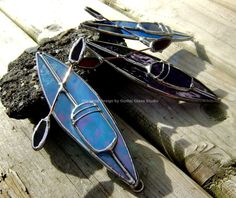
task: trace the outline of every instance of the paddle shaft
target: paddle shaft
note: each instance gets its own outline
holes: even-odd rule
[[[59,76],[55,76],[55,77],[60,85],[54,99],[49,112],[48,115],[44,118],[40,120],[40,121],[35,128],[33,133],[32,136],[32,145],[33,149],[38,150],[42,148],[46,140],[50,127],[50,117],[52,113],[54,110],[58,97],[63,90],[65,90],[64,85],[68,78],[71,72],[72,66],[71,62],[70,65],[62,81],[61,82]],[[40,137],[39,141],[37,138],[39,138]],[[40,135],[41,134],[43,135]]]
[[[54,109],[56,102],[58,98],[58,97],[63,89],[64,89],[64,85],[68,78],[70,73],[71,73],[72,66],[71,62],[70,65],[62,81],[61,83],[60,81],[60,86],[57,92],[52,104],[49,112],[47,116],[47,117],[51,115]]]

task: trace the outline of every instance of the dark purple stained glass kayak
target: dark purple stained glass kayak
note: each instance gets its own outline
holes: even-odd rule
[[[105,62],[124,75],[147,88],[151,90],[179,100],[194,102],[219,102],[218,97],[208,88],[199,81],[193,77],[173,66],[173,65],[158,58],[147,54],[143,52],[137,51],[120,45],[104,42],[98,41],[94,41],[86,40],[86,48],[92,52],[98,57],[97,63],[96,64],[94,58],[89,60],[89,58],[82,60],[79,65],[84,68],[89,67],[95,67],[99,65],[103,62]],[[94,62],[91,64],[87,64],[87,61]]]
[[[72,70],[68,70],[69,67],[55,58],[43,53],[37,53],[36,59],[40,83],[49,106],[53,110],[52,114],[63,129],[81,146],[89,153],[132,188],[137,191],[141,191],[143,188],[143,184],[139,179],[130,155],[129,151],[119,130],[110,113],[97,94],[85,81]],[[81,48],[73,48],[77,50]],[[75,56],[72,52],[71,56]],[[37,144],[37,137],[35,140]]]

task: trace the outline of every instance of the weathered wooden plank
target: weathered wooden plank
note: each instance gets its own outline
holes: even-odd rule
[[[111,196],[114,197],[136,197],[128,190],[122,190],[122,187],[127,188],[111,175],[107,174],[106,169],[101,167],[97,162],[90,157],[66,135],[56,128],[56,130],[52,131],[51,137],[43,150],[38,152],[32,150],[30,141],[33,125],[27,120],[15,120],[8,118],[4,111],[4,109],[1,104],[0,111],[1,124],[0,127],[1,132],[0,151],[2,153],[0,157],[0,166],[5,170],[11,169],[16,171],[27,189],[30,196],[35,197],[103,197]],[[164,156],[142,138],[120,119],[116,117],[118,124],[121,129],[133,156],[141,177],[146,185],[145,191],[137,196],[160,197],[164,196],[169,197],[207,197],[208,195],[202,190],[187,176],[175,166],[168,161]]]
[[[118,197],[136,197],[131,192],[124,190],[125,186],[112,176],[103,168],[80,149],[75,143],[59,130],[55,129],[44,150],[37,152],[33,151],[31,147],[30,141],[33,125],[27,120],[16,120],[8,118],[2,105],[0,105],[0,117],[1,121],[0,128],[0,162],[1,172],[8,172],[3,176],[4,181],[0,180],[0,195],[14,197],[24,197],[28,196],[35,197]],[[191,196],[196,197],[207,197],[208,195],[188,177],[172,164],[154,148],[138,135],[121,120],[119,118],[119,124],[123,131],[132,152],[141,176],[147,185],[144,193],[137,196],[144,197],[161,197],[164,195],[171,197],[182,196],[187,197]],[[14,45],[5,45],[9,51],[13,50]],[[8,35],[2,33],[0,38],[4,40]],[[14,34],[19,34],[22,32],[18,29]],[[14,38],[10,42],[15,43]],[[115,183],[110,180],[111,176]]]
[[[9,170],[8,172],[4,172],[0,167],[0,196],[4,198],[10,197],[17,198],[17,197],[24,198],[28,198],[30,197],[25,186],[22,182],[18,176],[16,172],[10,169]]]
[[[34,152],[31,147],[30,138],[25,135],[27,131],[29,136],[33,128],[32,124],[30,124],[28,120],[22,121],[15,121],[8,118],[5,115],[2,107],[1,112],[2,117],[1,128],[1,142],[0,149],[2,154],[0,160],[1,166],[4,170],[8,170],[10,168],[16,171],[28,190],[30,196],[35,197],[62,197],[67,195],[70,197],[83,197],[83,191],[85,194],[88,189],[84,190],[83,187],[87,182],[87,186],[92,188],[93,184],[90,180],[86,180],[86,182],[81,181],[81,188],[76,188],[75,184],[72,183],[70,177],[74,177],[69,175],[68,175],[53,165],[50,160],[50,155],[46,151],[38,152]],[[78,176],[83,175],[79,168],[75,170],[75,166],[76,167],[72,161],[66,158],[64,153],[60,152],[60,148],[55,145],[55,151],[61,155],[52,159],[58,160],[61,165],[68,165],[62,168],[70,168],[72,172]],[[104,193],[97,193],[102,196]],[[52,149],[49,151],[53,151],[53,146]],[[64,164],[62,162],[64,159]]]
[[[16,25],[12,23],[10,19],[6,17],[3,13],[0,12],[0,22],[1,26],[0,39],[0,47],[1,45],[0,52],[1,56],[0,63],[0,79],[7,70],[7,66],[9,62],[15,59],[21,54],[23,50],[29,47],[36,45],[36,43],[28,37],[26,33],[20,30]]]
[[[166,152],[169,157],[179,164],[184,164],[194,179],[199,183],[210,182],[205,187],[211,191],[216,197],[232,197],[236,196],[234,189],[235,183],[234,175],[236,174],[235,166],[236,148],[234,143],[236,139],[234,132],[236,128],[235,121],[235,106],[236,92],[235,88],[236,80],[228,75],[235,76],[235,70],[231,70],[229,63],[234,67],[236,60],[233,56],[235,52],[235,47],[230,45],[236,41],[233,37],[235,33],[235,29],[233,25],[236,18],[234,9],[227,10],[228,5],[224,0],[219,4],[209,1],[170,1],[147,2],[141,0],[132,5],[128,1],[109,1],[109,4],[117,6],[134,19],[154,21],[157,15],[159,20],[181,30],[181,27],[186,27],[186,30],[194,31],[194,35],[198,42],[195,42],[196,47],[191,46],[191,42],[172,45],[159,56],[166,59],[179,66],[187,72],[195,76],[216,92],[222,99],[221,105],[202,105],[182,103],[176,103],[172,100],[156,96],[136,88],[132,83],[126,90],[122,90],[115,96],[124,99],[137,98],[144,101],[150,100],[156,102],[137,104],[123,104],[119,105],[118,109],[126,109],[125,113],[120,112],[122,116],[126,116],[130,123],[139,126],[146,135]],[[217,63],[219,55],[222,59]],[[217,183],[214,178],[220,178]]]
[[[2,0],[0,3],[0,10],[1,10],[37,42],[41,42],[41,41],[54,36],[61,32],[70,28],[77,27],[82,21],[94,19],[94,18],[84,11],[85,6],[90,6],[104,12],[109,13],[109,17],[119,17],[126,18],[122,14],[116,11],[111,12],[111,10],[109,7],[98,1],[86,0],[88,1],[79,1],[73,0],[69,2],[61,0],[54,0],[49,2],[45,0],[41,1],[35,6],[35,2],[28,0],[24,0],[20,3],[13,0]]]
[[[154,142],[166,152],[166,154],[178,164],[183,165],[185,160],[188,164],[192,159],[199,162],[195,169],[199,164],[207,168],[198,170],[188,168],[193,177],[201,184],[208,180],[212,175],[205,172],[210,171],[215,175],[221,165],[226,165],[234,159],[236,154],[234,144],[236,135],[232,132],[235,130],[235,101],[236,97],[235,93],[235,80],[205,61],[201,61],[200,57],[208,61],[207,56],[203,57],[200,54],[198,58],[192,54],[193,51],[189,44],[178,44],[172,46],[165,51],[161,56],[178,65],[182,65],[182,68],[196,76],[212,89],[216,91],[221,98],[223,98],[223,103],[218,106],[201,105],[195,104],[179,103],[150,93],[132,84],[127,84],[126,88],[116,93],[110,93],[119,99],[138,99],[146,102],[143,103],[128,103],[122,102],[118,104],[116,110],[131,123],[139,129]],[[40,42],[45,36],[44,29],[40,29],[39,19],[33,19],[29,22],[23,20],[28,13],[21,14],[22,10],[14,13],[6,1],[1,1],[0,6],[9,16],[20,24],[29,33],[32,29],[34,23],[39,31],[31,35]],[[95,8],[100,12],[104,12],[107,17],[121,19],[108,8],[103,6],[95,6],[95,4],[91,6]],[[46,10],[45,14],[50,18],[43,20],[43,28],[51,25],[46,21],[56,21],[55,24],[61,27],[58,14],[52,16]],[[64,9],[69,11],[71,4],[62,4]],[[215,161],[219,161],[216,167],[211,163]],[[70,18],[66,19],[66,15],[62,14],[66,23]],[[177,1],[173,4],[178,8]],[[166,11],[161,7],[160,12]],[[192,51],[191,53],[185,49]],[[134,46],[137,47],[137,42]],[[121,113],[120,109],[124,110]]]
[[[214,195],[223,195],[231,194],[235,193],[231,187],[235,185],[235,181],[231,179],[235,174],[235,165],[234,160],[235,150],[234,145],[235,139],[234,134],[235,128],[233,119],[228,118],[228,120],[222,125],[220,121],[214,120],[214,117],[210,118],[208,114],[204,110],[204,106],[190,104],[179,104],[163,98],[151,97],[141,97],[137,98],[137,94],[124,96],[124,92],[122,93],[122,101],[129,100],[135,97],[138,101],[147,100],[152,101],[148,104],[143,105],[138,103],[133,104],[121,102],[123,104],[116,105],[116,111],[120,112],[120,116],[124,117],[130,123],[139,130],[152,141],[156,145],[162,148],[170,159],[181,166],[185,166],[194,179],[200,184],[206,186],[203,184],[209,182],[212,177],[221,178],[219,182],[213,183],[214,187],[210,189]],[[220,110],[216,106],[216,110],[206,107],[206,111],[211,111],[216,113]],[[130,85],[127,90],[131,91],[141,91]],[[228,168],[233,170],[228,173],[226,171]],[[149,93],[143,91],[140,95]],[[119,92],[116,98],[120,97]]]
[[[235,3],[232,1],[221,1],[199,0],[201,1],[187,0],[182,1],[174,0],[162,0],[157,2],[154,0],[145,1],[143,0],[139,0],[134,3],[130,1],[121,0],[115,1],[109,1],[103,0],[108,4],[119,8],[124,13],[136,20],[143,21],[156,21],[165,23],[178,30],[190,33],[194,36],[193,42],[178,43],[176,46],[186,49],[202,59],[207,61],[224,72],[227,72],[229,75],[236,76],[236,69],[235,65],[236,59],[235,55],[236,49],[236,40],[234,36],[236,32],[235,25],[236,20]]]
[[[217,3],[223,6],[224,7],[225,7],[235,12],[236,10],[236,2],[235,1],[227,0],[211,0],[214,1],[216,3]]]

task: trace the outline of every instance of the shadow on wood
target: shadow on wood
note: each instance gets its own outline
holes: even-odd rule
[[[205,152],[204,148],[201,148],[202,139],[197,130],[191,129],[187,129],[191,126],[198,126],[210,129],[205,131],[205,137],[212,133],[211,128],[227,119],[228,115],[227,114],[228,107],[225,103],[213,104],[201,104],[180,102],[175,100],[152,93],[140,87],[121,76],[104,65],[104,66],[98,69],[96,75],[93,79],[95,83],[94,85],[99,94],[107,101],[109,106],[154,145],[161,150],[173,161],[177,164],[185,171],[185,158],[190,154],[202,152]],[[179,128],[181,128],[186,136],[194,137],[197,144],[194,144],[178,133]],[[213,160],[214,157],[210,155],[204,155],[208,156],[209,160]],[[207,181],[208,178],[203,178],[203,183]],[[219,150],[219,156],[224,155]],[[208,145],[210,143],[206,142],[204,144]],[[104,75],[108,73],[110,75]],[[107,82],[113,82],[108,84]]]
[[[104,178],[87,193],[86,197],[96,197],[98,196],[103,197],[100,191],[104,191],[108,198],[113,193],[114,187],[114,182],[118,184],[123,188],[138,197],[144,197],[147,195],[150,197],[164,197],[167,195],[172,193],[172,186],[171,181],[165,173],[166,172],[161,155],[157,153],[152,149],[151,149],[144,144],[142,142],[134,132],[127,129],[125,125],[118,120],[118,124],[122,131],[125,140],[133,157],[134,163],[136,167],[141,178],[145,184],[145,188],[144,192],[139,194],[135,193],[130,189],[122,182],[112,174],[109,171],[108,174],[110,181],[103,182]],[[51,129],[51,133],[46,144],[44,148],[49,155],[51,162],[56,168],[64,173],[72,175],[76,177],[80,180],[83,179],[91,179],[97,172],[104,167],[94,159],[85,151],[72,140],[54,121]],[[162,189],[157,192],[160,193],[159,194],[153,189]],[[154,181],[158,181],[159,178],[161,180],[158,182],[152,182]],[[162,190],[163,185],[166,187]]]
[[[211,64],[211,61],[207,54],[207,51],[205,50],[205,46],[198,41],[193,41],[196,49],[197,56],[201,59],[205,61],[206,61]]]
[[[187,73],[191,74],[193,77],[197,77],[197,75],[201,72],[202,72],[206,69],[205,62],[198,58],[188,51],[184,49],[180,49],[182,50],[179,50],[170,56],[167,61],[168,61],[175,65],[179,68]]]

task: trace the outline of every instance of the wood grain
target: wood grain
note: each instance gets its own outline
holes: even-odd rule
[[[26,32],[33,39],[39,43],[60,33],[70,28],[78,27],[81,22],[86,20],[90,20],[94,19],[92,16],[84,11],[85,6],[89,6],[94,7],[102,12],[110,13],[108,16],[112,18],[117,17],[128,18],[113,9],[112,13],[111,10],[112,9],[98,1],[86,0],[88,1],[80,1],[72,0],[69,2],[62,0],[53,0],[49,2],[45,0],[41,1],[36,5],[34,1],[28,0],[24,0],[20,3],[13,0],[2,0],[0,3],[0,10],[4,13],[16,24]],[[31,8],[33,9],[26,9]]]
[[[127,112],[119,115],[127,116],[127,120],[142,129],[143,134],[147,135],[155,145],[162,148],[170,158],[178,164],[185,165],[191,175],[198,183],[202,185],[213,178],[221,177],[221,180],[216,182],[213,179],[210,190],[213,195],[217,197],[232,197],[236,196],[233,186],[235,186],[234,176],[236,171],[234,167],[236,155],[235,140],[235,104],[236,93],[235,68],[236,60],[234,55],[235,51],[235,28],[233,25],[235,21],[236,15],[233,2],[225,1],[170,1],[144,1],[140,0],[131,5],[130,2],[120,0],[116,1],[106,1],[109,5],[117,8],[124,13],[136,20],[160,21],[169,25],[181,31],[184,30],[195,36],[194,42],[177,43],[172,45],[159,56],[173,63],[188,73],[192,74],[217,93],[222,99],[222,103],[218,105],[204,105],[180,103],[150,94],[143,90],[138,89],[132,84],[128,87],[126,91],[120,91],[116,97],[120,97],[124,100],[128,98],[134,98],[142,100],[152,100],[156,102],[148,104],[124,104],[118,108],[125,108]],[[133,42],[129,46],[138,47]],[[229,173],[225,170],[229,169],[233,171]],[[136,123],[133,117],[139,120]],[[221,168],[225,165],[227,168]]]
[[[177,43],[172,45],[161,54],[156,55],[175,64],[185,71],[195,76],[215,92],[223,101],[217,105],[195,104],[179,102],[151,93],[130,82],[116,92],[109,91],[104,95],[119,100],[118,104],[113,104],[113,109],[123,118],[157,147],[161,149],[178,166],[187,168],[194,179],[216,196],[223,195],[230,197],[234,192],[227,187],[235,185],[234,172],[230,175],[226,174],[221,183],[214,188],[205,187],[206,183],[219,174],[226,171],[221,167],[234,168],[233,162],[236,156],[236,149],[235,145],[236,137],[234,132],[236,127],[235,120],[236,91],[235,68],[235,40],[233,36],[235,31],[234,23],[235,17],[234,9],[228,9],[224,2],[203,0],[197,1],[159,1],[154,4],[152,0],[146,1],[139,0],[134,3],[120,1],[105,1],[110,5],[120,6],[125,13],[137,20],[161,21],[178,30],[193,34],[195,38],[194,42]],[[77,26],[80,21],[92,18],[82,10],[85,5],[93,7],[110,19],[127,19],[127,18],[104,5],[96,1],[89,1],[85,3],[73,1],[69,4],[62,0],[55,0],[50,2],[42,1],[36,10],[32,2],[25,0],[13,3],[17,6],[27,6],[33,8],[26,12],[21,9],[17,9],[11,6],[11,0],[1,0],[0,9],[37,42],[41,42],[49,37],[58,33],[68,28]],[[130,46],[137,49],[144,47],[136,42],[129,42]],[[100,180],[104,175],[97,170]],[[123,102],[132,99],[131,103]],[[40,17],[43,9],[44,15]],[[44,5],[48,5],[46,9]]]
[[[35,197],[106,197],[110,196],[115,197],[147,197],[181,197],[209,197],[202,189],[180,170],[176,166],[171,163],[159,152],[142,138],[116,115],[116,119],[133,156],[137,168],[146,186],[144,192],[140,194],[134,194],[122,183],[87,154],[57,127],[51,131],[51,135],[44,149],[38,152],[32,150],[30,141],[33,125],[27,120],[15,120],[8,118],[4,111],[4,109],[1,104],[0,109],[0,115],[1,123],[0,128],[1,132],[0,151],[2,153],[0,157],[0,166],[4,171],[10,168],[16,172],[27,190],[30,196]],[[8,184],[10,191],[15,189]],[[0,180],[0,187],[2,185]]]
[[[22,198],[29,197],[164,197],[208,197],[209,195],[199,186],[166,158],[156,149],[152,146],[116,115],[116,119],[133,156],[136,166],[141,177],[146,185],[144,192],[140,194],[133,193],[121,182],[87,154],[64,133],[59,128],[54,125],[45,148],[38,152],[34,151],[31,147],[31,136],[34,125],[28,120],[15,120],[7,117],[4,107],[0,103],[0,154],[0,197],[18,197]],[[11,38],[10,42],[4,46],[10,51],[13,51],[18,38],[13,36],[25,34],[9,20],[5,20],[5,26],[13,28],[0,34],[0,40],[4,42],[5,38]],[[35,44],[30,37],[24,36],[19,47],[19,51],[24,50],[24,46],[30,41],[33,45]],[[0,70],[4,73],[7,67],[7,63],[1,65]],[[4,59],[4,53],[0,55],[0,61]],[[15,28],[15,31],[10,31]]]
[[[24,50],[27,48],[32,47],[37,44],[34,41],[28,37],[26,33],[20,30],[15,24],[11,22],[12,21],[1,12],[0,13],[0,22],[1,26],[0,39],[0,52],[1,56],[0,63],[0,78],[1,78],[3,74],[7,72],[7,66],[10,61],[12,61],[18,57],[22,52]]]
[[[9,170],[7,173],[2,170],[1,171],[1,166],[0,169],[0,196],[4,198],[13,197],[18,198],[16,197],[24,198],[28,198],[30,197],[28,193],[27,189],[18,176],[16,172],[10,169]]]

